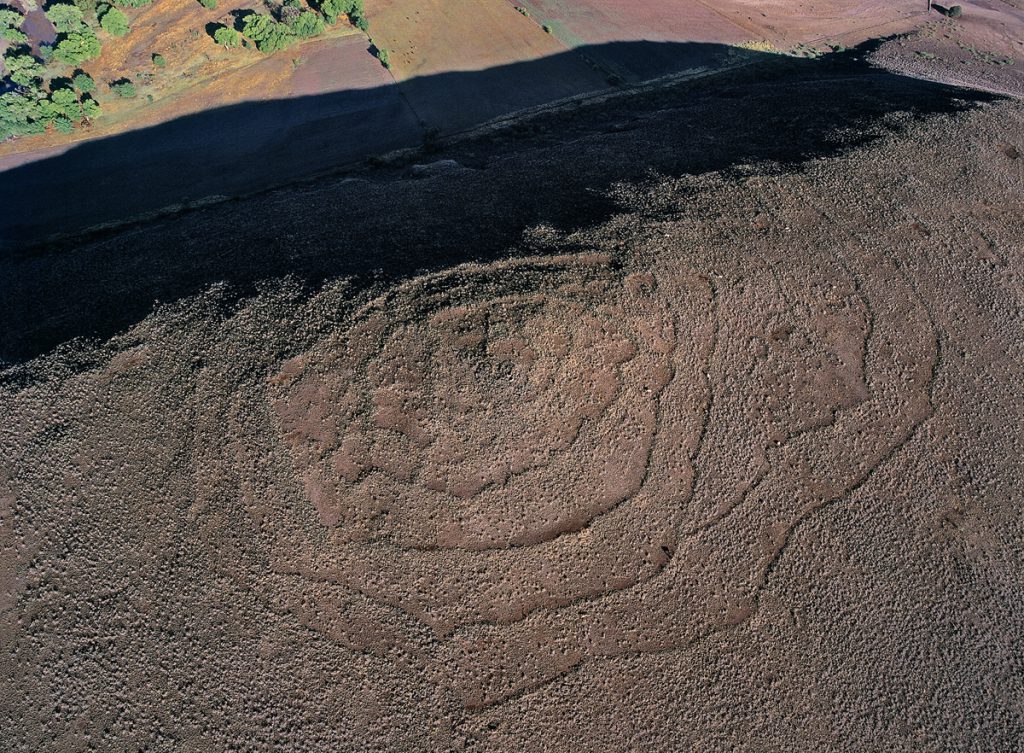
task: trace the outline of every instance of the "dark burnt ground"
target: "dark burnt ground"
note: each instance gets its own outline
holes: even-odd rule
[[[0,263],[0,359],[16,365],[73,338],[106,338],[147,316],[155,302],[171,302],[197,293],[216,283],[227,283],[237,295],[246,295],[258,281],[290,274],[314,285],[330,277],[354,277],[357,283],[397,281],[419,272],[531,250],[525,231],[542,225],[564,233],[600,222],[618,211],[610,190],[617,184],[656,175],[681,177],[772,161],[793,170],[810,160],[832,157],[922,118],[979,105],[992,96],[900,76],[866,65],[861,50],[815,62],[770,56],[746,68],[706,79],[539,116],[496,132],[429,149],[402,164],[380,165],[101,234],[91,238],[5,253]],[[434,166],[444,177],[419,179],[411,164],[451,159],[461,166]]]

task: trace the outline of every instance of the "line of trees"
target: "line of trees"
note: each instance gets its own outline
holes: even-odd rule
[[[216,43],[226,47],[238,47],[242,42],[241,36],[248,40],[261,52],[267,54],[286,48],[298,40],[316,37],[323,33],[327,25],[337,23],[340,18],[345,17],[354,25],[365,32],[369,28],[363,0],[310,0],[312,6],[305,6],[301,0],[286,0],[275,14],[271,15],[253,12],[240,17],[237,27],[233,29],[226,26],[217,26],[212,34]],[[198,0],[204,4],[212,0]]]

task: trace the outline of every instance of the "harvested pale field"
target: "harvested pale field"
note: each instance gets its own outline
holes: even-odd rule
[[[612,41],[687,41],[729,43],[738,43],[749,40],[750,34],[722,13],[697,0],[650,0],[639,3],[619,3],[612,0],[529,0],[515,5],[524,8],[538,25],[549,27],[554,35],[575,46]]]
[[[385,88],[393,84],[393,78],[370,53],[369,43],[363,35],[354,34],[341,39],[315,39],[303,45],[289,63],[291,69],[287,94],[292,97],[311,96],[328,93]]]
[[[548,35],[504,0],[425,0],[417,3],[407,0],[376,0],[368,4],[367,11],[374,43],[388,50],[395,75],[400,81],[411,77],[458,71],[477,71],[507,64],[551,56],[564,51],[564,46]]]
[[[444,170],[394,167],[277,191],[2,260],[0,423],[0,726],[8,750],[293,751],[1017,751],[1024,742],[1024,421],[1024,109],[1019,103],[870,69],[850,61],[825,65],[807,61],[539,116],[515,131],[460,141],[443,150]]]
[[[857,44],[864,40],[906,30],[928,16],[927,3],[914,0],[815,0],[803,3],[794,3],[787,0],[725,0],[725,2],[705,2],[740,25],[761,31],[765,38],[781,47],[831,40],[848,44]]]
[[[812,43],[828,38],[840,39],[859,35],[858,42],[895,28],[892,24],[903,24],[926,15],[925,3],[914,0],[823,0],[811,3],[795,3],[784,0],[757,2],[750,0],[725,0],[719,3],[700,0],[646,0],[634,3],[624,3],[610,0],[515,0],[514,5],[524,8],[537,23],[548,26],[558,36],[575,45],[612,41],[692,41],[726,43],[765,41],[785,49],[800,43]]]
[[[913,0],[862,2],[835,0],[794,7],[794,2],[749,2],[742,0],[707,2],[700,0],[647,0],[635,4],[611,0],[513,0],[516,6],[525,9],[533,20],[572,48],[611,42],[634,41],[705,44],[692,46],[652,46],[649,50],[636,47],[610,47],[586,52],[596,63],[616,77],[626,81],[638,81],[686,71],[722,67],[730,61],[709,45],[743,45],[763,49],[788,50],[798,45],[816,46],[827,41],[852,45],[882,34],[907,30],[926,16],[924,5]]]

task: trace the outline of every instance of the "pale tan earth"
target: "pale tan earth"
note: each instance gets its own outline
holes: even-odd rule
[[[8,751],[1018,751],[1024,743],[1024,159],[1022,104],[865,71],[822,73],[811,62],[786,77],[737,79],[579,111],[504,146],[483,140],[450,147],[456,165],[438,173],[388,171],[281,191],[5,261],[5,271],[27,281],[8,290],[30,337],[67,333],[32,357],[11,355],[0,390],[0,724]],[[73,341],[75,295],[112,312],[138,298],[145,313],[108,340]],[[609,175],[630,156],[641,164],[600,189],[609,207],[582,220],[547,221],[546,201],[572,203],[600,168]],[[159,258],[160,279],[186,275],[177,253],[204,284],[154,308],[144,262]],[[68,267],[62,305],[29,301],[30,280]],[[330,271],[363,247],[367,271],[315,281],[311,263]],[[263,273],[252,288],[231,292],[236,259]],[[787,143],[770,140],[771,116],[804,125]],[[28,353],[30,341],[4,336],[5,354]],[[91,288],[96,271],[110,279],[112,302]],[[357,194],[382,203],[374,216],[348,202]],[[519,236],[501,247],[504,220],[518,224]]]
[[[501,65],[549,56],[565,51],[565,46],[503,0],[424,0],[420,2],[405,0],[375,0],[366,5],[374,43],[388,50],[393,72],[399,80],[413,77],[460,70],[482,70]]]

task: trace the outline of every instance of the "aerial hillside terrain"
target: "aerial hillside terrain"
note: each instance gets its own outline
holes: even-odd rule
[[[915,0],[882,3],[832,0],[814,4],[647,0],[634,6],[600,0],[513,3],[506,0],[368,0],[291,0],[265,3],[204,0],[120,0],[122,7],[55,0],[46,11],[6,10],[7,35],[25,42],[3,41],[5,87],[0,108],[0,248],[23,247],[92,229],[248,194],[304,178],[353,167],[398,149],[419,147],[533,108],[563,106],[569,100],[626,92],[655,78],[695,78],[777,57],[811,60],[879,38],[894,40],[903,64],[915,67],[911,74],[966,84],[993,77],[998,90],[1020,79],[1022,10],[1007,2],[981,3],[954,19]],[[56,184],[78,198],[74,203],[36,201]],[[103,27],[107,7],[126,19],[116,34]]]
[[[362,12],[268,57],[246,46],[254,76],[283,53],[330,61],[347,39],[370,40],[391,66],[362,48],[391,83],[312,95],[330,79],[300,64],[289,74],[309,95],[204,110],[76,146],[0,173],[9,235],[0,253],[0,692],[0,743],[10,752],[663,751],[1003,752],[1024,749],[1024,124],[1020,4],[991,0],[925,12],[915,3],[637,3],[629,15],[602,1],[368,3]],[[75,180],[115,151],[134,154],[89,191],[41,189],[53,175]],[[328,112],[382,147],[330,149],[343,134],[311,125]],[[165,186],[196,188],[174,202],[134,202],[133,192]],[[214,133],[218,122],[265,157],[251,165]],[[12,155],[36,137],[64,150],[52,128],[5,143]],[[253,121],[285,129],[288,137],[252,134]],[[388,111],[409,131],[376,128]],[[212,149],[189,140],[193,128],[208,135]],[[96,209],[116,194],[123,212]]]

